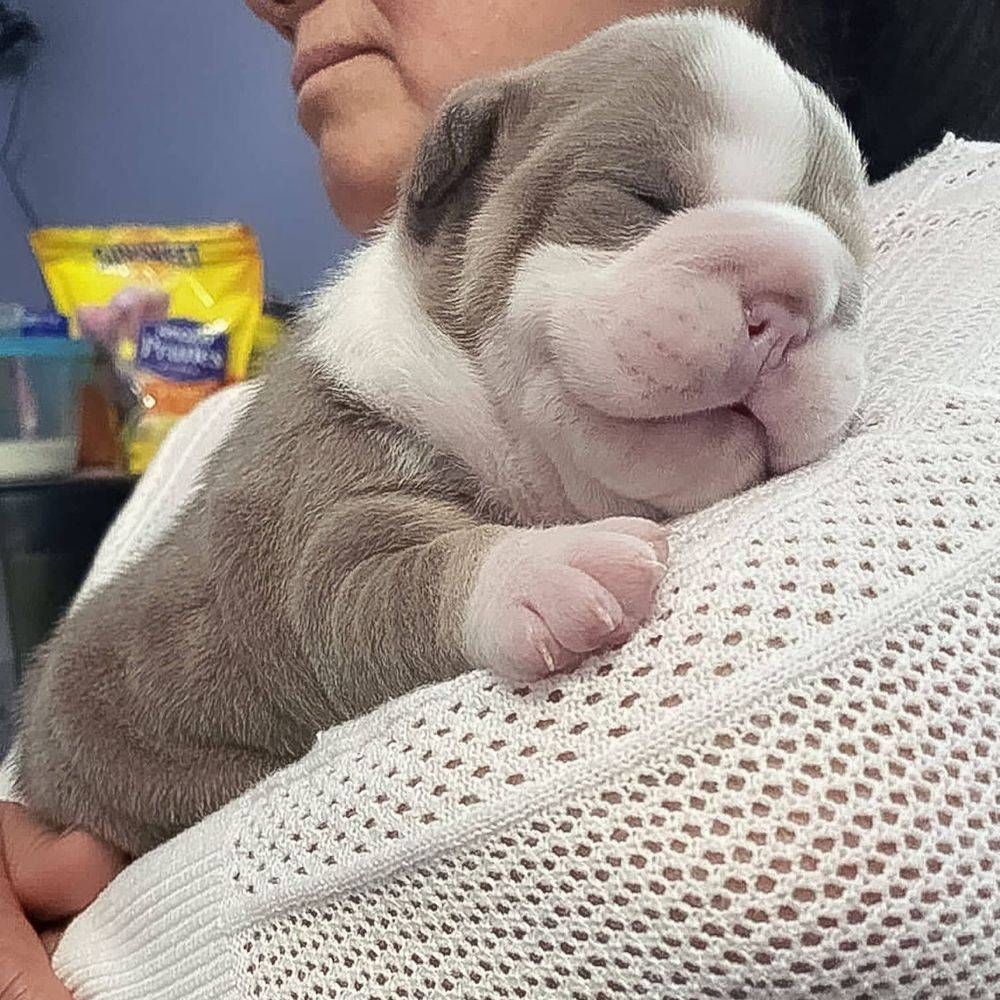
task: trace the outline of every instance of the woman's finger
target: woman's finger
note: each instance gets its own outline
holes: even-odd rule
[[[0,801],[0,840],[3,844],[9,885],[15,899],[26,914],[35,921],[47,923],[71,917],[82,911],[125,866],[128,859],[115,849],[82,831],[72,831],[60,834],[35,820],[20,805]]]
[[[7,874],[4,845],[0,831],[0,997],[22,998],[26,1000],[71,1000],[69,992],[60,984],[51,969],[48,955],[35,931],[25,916],[15,895]]]

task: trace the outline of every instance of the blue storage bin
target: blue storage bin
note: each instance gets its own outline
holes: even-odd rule
[[[84,341],[46,337],[0,337],[0,479],[11,480],[62,475],[75,469],[79,434],[80,390],[89,377],[93,358],[92,347]]]

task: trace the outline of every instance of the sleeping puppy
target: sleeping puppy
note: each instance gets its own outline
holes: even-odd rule
[[[393,221],[309,307],[299,334],[264,379],[238,426],[207,464],[198,492],[155,549],[73,610],[44,649],[24,688],[19,785],[27,803],[53,824],[80,824],[133,855],[146,851],[308,751],[317,732],[423,684],[482,667],[519,681],[539,678],[624,641],[650,613],[666,556],[663,522],[818,458],[837,442],[858,398],[862,377],[859,270],[867,256],[863,161],[844,121],[818,89],[786,67],[764,41],[722,16],[701,14],[628,20],[524,70],[462,87],[440,113],[420,148]]]

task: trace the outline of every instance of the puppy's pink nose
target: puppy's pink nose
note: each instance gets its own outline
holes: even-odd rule
[[[747,329],[751,349],[757,358],[760,370],[774,370],[782,365],[791,349],[804,343],[809,333],[810,321],[806,315],[778,299],[759,298],[752,301],[745,309]]]

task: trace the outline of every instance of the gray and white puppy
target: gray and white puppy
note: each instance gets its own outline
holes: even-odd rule
[[[148,850],[307,751],[317,732],[423,684],[484,667],[516,680],[537,678],[625,640],[650,613],[666,554],[662,522],[815,459],[837,442],[861,391],[860,269],[868,255],[862,159],[844,120],[819,90],[784,65],[769,45],[730,19],[701,14],[628,20],[526,69],[460,88],[440,113],[420,148],[395,218],[331,286],[317,293],[299,334],[263,381],[235,431],[208,462],[195,497],[153,551],[75,608],[45,648],[24,689],[19,786],[29,805],[54,824],[81,824],[134,855]]]

